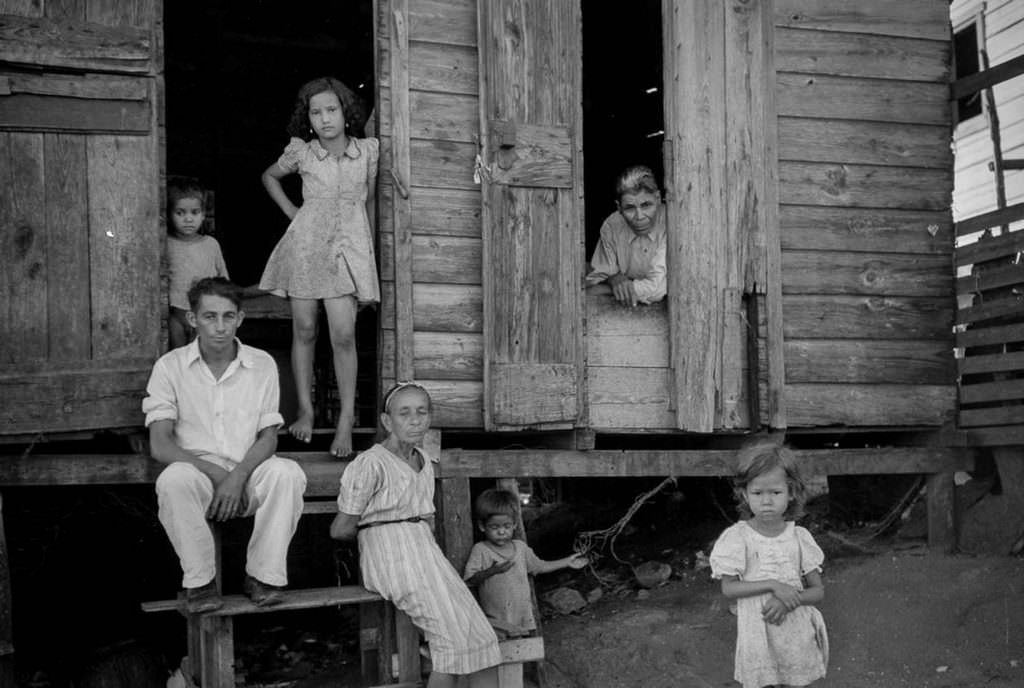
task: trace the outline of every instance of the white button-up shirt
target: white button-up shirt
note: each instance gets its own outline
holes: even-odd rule
[[[591,260],[591,271],[586,278],[587,285],[598,284],[617,274],[621,273],[632,280],[639,302],[647,304],[660,301],[667,293],[666,266],[666,209],[663,204],[654,226],[643,235],[636,235],[618,210],[609,216],[602,225],[599,240]]]
[[[242,460],[262,429],[283,424],[283,418],[279,412],[279,381],[276,363],[266,352],[243,344],[236,339],[237,355],[219,379],[215,378],[200,354],[197,340],[186,346],[172,350],[160,358],[154,366],[147,388],[147,395],[142,404],[146,427],[159,420],[174,420],[174,439],[180,447],[229,471]]]

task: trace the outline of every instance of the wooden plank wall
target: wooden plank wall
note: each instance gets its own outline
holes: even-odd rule
[[[483,427],[483,334],[481,206],[480,188],[473,178],[479,131],[479,102],[476,0],[407,0],[406,28],[408,52],[408,193],[411,249],[396,246],[393,208],[396,185],[392,176],[392,89],[390,57],[395,9],[402,5],[392,0],[378,0],[378,64],[381,71],[378,110],[381,119],[380,240],[382,295],[382,384],[386,389],[403,372],[395,365],[400,358],[396,331],[406,332],[401,347],[411,359],[412,375],[430,390],[435,406],[435,427]],[[411,273],[411,325],[396,308],[396,285],[402,285],[402,272]]]
[[[152,362],[158,352],[162,301],[158,280],[161,236],[156,96],[161,8],[160,0],[88,1],[76,2],[0,2],[0,80],[0,319],[3,323],[0,352],[0,433],[46,432],[137,425],[140,400]],[[28,64],[42,69],[29,70],[14,66]]]
[[[955,178],[953,211],[955,220],[959,221],[996,209],[994,174],[988,167],[994,152],[987,117],[984,113],[958,124],[954,132]],[[986,49],[992,68],[1024,54],[1024,4],[1016,0],[954,0],[950,9],[954,30],[972,21],[976,21],[980,49]],[[1001,150],[1004,158],[1024,159],[1024,77],[1018,77],[994,86],[993,95],[1000,124]],[[1024,202],[1024,170],[1005,172],[1006,200],[1008,205]]]
[[[832,425],[871,426],[938,425],[952,419],[956,399],[951,327],[953,322],[952,220],[949,208],[952,186],[948,90],[950,51],[947,3],[936,0],[862,0],[776,0],[776,51],[780,198],[787,417],[789,427]]]

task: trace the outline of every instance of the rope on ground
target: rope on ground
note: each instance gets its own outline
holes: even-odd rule
[[[589,568],[591,572],[599,582],[605,582],[597,573],[594,566],[594,558],[590,557],[591,553],[595,552],[601,553],[606,549],[617,562],[630,566],[615,553],[615,541],[635,514],[645,503],[670,484],[676,485],[676,478],[672,476],[665,479],[658,485],[652,489],[637,496],[633,503],[623,516],[613,525],[605,529],[579,532],[575,538],[574,547],[575,553],[587,556],[590,561]]]

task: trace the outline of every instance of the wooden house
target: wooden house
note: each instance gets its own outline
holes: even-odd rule
[[[642,0],[613,21],[596,21],[606,3],[535,0],[366,0],[368,17],[376,130],[381,140],[378,219],[382,301],[377,318],[376,387],[415,377],[431,391],[445,447],[442,467],[455,531],[447,533],[449,552],[465,547],[469,476],[728,475],[737,437],[764,430],[785,431],[814,469],[824,473],[930,473],[936,540],[950,544],[952,471],[970,465],[970,454],[955,449],[954,270],[950,4],[938,0]],[[35,437],[140,426],[139,403],[150,365],[161,351],[162,184],[175,133],[166,120],[164,46],[172,46],[171,4],[153,0],[0,0],[0,415],[0,433],[25,444]],[[609,180],[632,154],[660,169],[669,217],[669,295],[663,304],[629,310],[585,291],[582,280],[601,217],[613,208]],[[60,470],[19,451],[0,460],[0,484],[91,481],[90,460],[111,482],[152,480],[152,469],[109,456],[76,456],[74,469]],[[626,124],[640,107],[660,116],[661,129],[591,128],[610,113]],[[501,450],[526,435],[533,450]],[[458,449],[461,435],[473,435],[474,449]],[[231,222],[218,197],[218,225]],[[305,70],[284,91],[316,75]],[[208,5],[230,15],[229,0]],[[239,126],[257,119],[249,106]],[[629,31],[640,20],[654,31]]]
[[[663,32],[629,44],[629,31],[587,19],[599,11],[570,1],[378,0],[371,6],[376,124],[382,144],[379,203],[379,255],[383,294],[379,317],[379,384],[416,377],[436,400],[435,425],[446,432],[552,432],[552,447],[601,448],[601,436],[677,436],[681,447],[716,448],[718,438],[763,430],[857,432],[914,431],[918,445],[951,423],[957,405],[953,346],[951,48],[948,6],[937,0],[868,1],[852,6],[838,0],[731,1],[689,0],[638,3],[636,12]],[[161,350],[162,179],[165,169],[164,14],[158,0],[64,3],[26,0],[1,3],[0,144],[4,332],[0,373],[2,434],[24,437],[139,426],[138,404],[149,367]],[[669,224],[669,296],[663,304],[630,310],[583,291],[582,276],[596,229],[584,221],[586,204],[611,209],[607,186],[584,193],[584,165],[634,146],[636,131],[585,140],[585,118],[610,107],[627,116],[635,89],[652,83],[662,102],[661,160]],[[589,94],[583,86],[588,61],[606,70],[615,62],[582,48],[589,32],[606,46],[659,45],[656,55],[616,73]]]

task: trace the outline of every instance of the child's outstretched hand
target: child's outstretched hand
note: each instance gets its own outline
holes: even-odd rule
[[[588,565],[589,560],[584,554],[574,554],[569,557],[567,563],[566,562],[567,567],[574,569],[581,569]]]
[[[781,624],[789,611],[779,598],[773,596],[769,598],[762,608],[762,615],[765,622],[776,625]]]
[[[772,590],[774,597],[778,599],[785,607],[787,611],[792,611],[801,605],[799,591],[795,588],[789,585],[780,582],[776,582]]]

